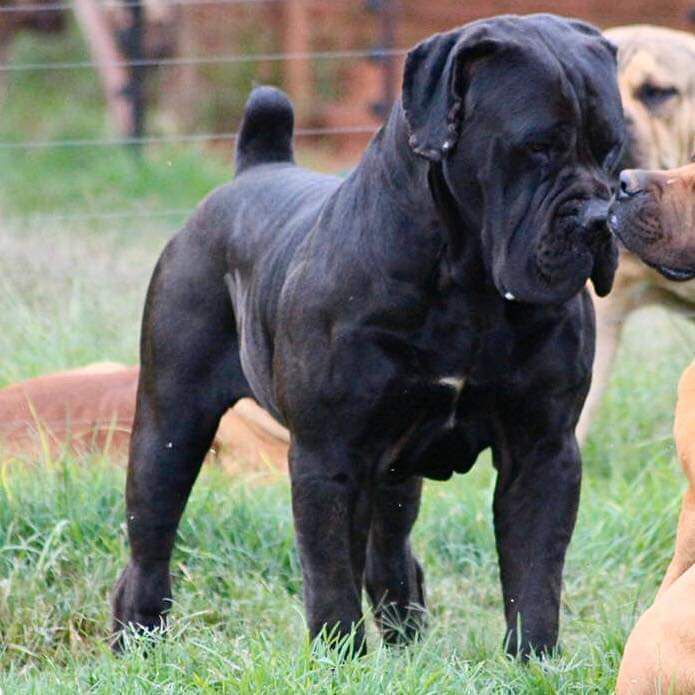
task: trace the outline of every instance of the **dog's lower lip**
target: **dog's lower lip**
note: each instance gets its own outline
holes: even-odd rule
[[[675,268],[663,265],[654,265],[655,269],[668,279],[673,281],[682,282],[695,278],[695,269],[687,269]]]

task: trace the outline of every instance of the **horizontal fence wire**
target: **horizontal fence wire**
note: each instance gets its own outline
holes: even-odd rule
[[[126,60],[107,64],[94,61],[67,61],[48,63],[32,63],[0,65],[0,73],[24,73],[34,71],[67,71],[77,69],[93,69],[107,65],[122,67],[157,67],[264,62],[295,60],[319,60],[380,59],[406,54],[404,50],[376,48],[302,52],[272,52],[266,53],[205,56],[187,56],[159,59]],[[233,141],[238,137],[238,132],[221,132],[143,136],[139,137],[78,138],[0,142],[0,151],[116,147],[136,145],[181,144]],[[173,208],[161,210],[109,210],[68,213],[59,212],[3,216],[3,224],[87,221],[98,221],[187,217],[195,208]],[[379,129],[374,124],[316,128],[299,128],[294,133],[296,137],[310,137],[371,135]],[[29,5],[11,5],[0,7],[0,14],[18,12],[74,10],[73,3],[55,2]],[[267,4],[286,0],[170,0],[171,4],[179,6],[240,5]],[[99,7],[132,7],[141,4],[140,0],[104,0]],[[330,0],[337,3],[345,0]]]
[[[21,63],[0,65],[0,72],[27,72],[62,71],[84,69],[94,69],[98,67],[171,67],[197,65],[232,64],[243,64],[259,62],[273,62],[297,60],[315,61],[324,60],[368,59],[375,60],[403,56],[407,53],[407,49],[353,49],[326,51],[294,52],[272,52],[252,54],[242,54],[207,56],[186,56],[170,58],[140,59],[109,62],[85,61],[76,61],[41,63]]]
[[[188,217],[196,208],[172,208],[174,209],[154,210],[105,211],[78,213],[40,213],[24,215],[12,215],[2,217],[2,224],[7,225],[29,223],[36,224],[46,222],[65,222],[80,221],[117,220],[136,219],[140,218],[145,219],[176,217]]]
[[[211,133],[134,138],[31,141],[13,143],[0,143],[0,149],[38,149],[119,146],[170,143],[190,143],[220,141],[234,141],[238,136],[237,132],[215,134]],[[173,208],[162,210],[100,211],[92,212],[62,213],[40,213],[25,215],[12,215],[3,217],[3,224],[39,224],[45,222],[66,222],[77,221],[120,220],[144,218],[188,217],[195,208]],[[375,126],[364,125],[327,128],[299,129],[295,131],[295,137],[313,137],[353,135],[357,134],[372,135],[379,129]]]
[[[239,136],[236,131],[226,133],[206,133],[136,137],[81,139],[45,140],[10,142],[0,142],[0,150],[46,149],[63,148],[83,148],[159,144],[194,143],[220,141],[234,141]],[[368,125],[359,126],[344,126],[295,129],[294,137],[314,137],[363,134],[374,134],[379,127]]]
[[[0,14],[71,11],[75,9],[73,3],[65,2],[52,2],[21,5],[17,4],[0,6]],[[215,5],[245,5],[249,6],[283,2],[287,0],[167,0],[167,5],[186,7],[191,7]],[[146,8],[147,3],[140,0],[104,0],[98,3],[101,8],[128,8],[140,6]],[[336,3],[342,0],[329,0]]]

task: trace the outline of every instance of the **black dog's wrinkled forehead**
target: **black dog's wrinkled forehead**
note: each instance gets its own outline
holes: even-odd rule
[[[503,125],[522,127],[523,122],[533,124],[533,128],[541,132],[559,124],[578,126],[596,137],[612,141],[621,140],[623,115],[616,77],[615,49],[596,29],[582,22],[564,19],[550,15],[531,15],[524,17],[502,17],[481,22],[489,38],[499,43],[500,49],[471,73],[466,102],[471,112],[481,107],[488,113],[491,107],[501,112]],[[495,90],[488,88],[494,82]]]
[[[431,160],[443,159],[451,151],[463,128],[475,121],[477,127],[504,133],[507,127],[519,127],[521,120],[541,128],[561,122],[575,130],[592,131],[608,142],[622,141],[622,108],[617,82],[616,50],[591,24],[547,14],[525,16],[507,15],[476,21],[449,32],[431,37],[414,48],[407,57],[403,85],[403,106],[411,134],[411,145],[417,154]]]

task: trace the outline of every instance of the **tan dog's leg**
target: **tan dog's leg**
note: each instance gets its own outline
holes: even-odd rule
[[[690,486],[684,496],[679,519],[674,554],[657,594],[657,599],[686,571],[695,564],[695,490]]]
[[[679,458],[690,485],[683,502],[677,534],[675,553],[653,604],[641,617],[627,640],[617,680],[616,695],[651,695],[655,693],[671,693],[685,695],[695,692],[695,665],[692,658],[692,646],[695,641],[695,613],[692,600],[695,589],[695,361],[683,374],[679,384],[674,433]]]
[[[589,431],[590,425],[597,413],[609,380],[623,328],[631,312],[638,308],[654,305],[668,307],[678,311],[691,311],[692,307],[688,300],[674,295],[672,289],[673,283],[667,283],[641,263],[638,259],[628,252],[621,251],[619,270],[616,275],[612,292],[606,297],[598,299],[589,286],[596,314],[596,347],[591,388],[584,406],[576,431],[577,438],[580,445],[585,444]]]
[[[684,496],[677,533],[675,552],[657,596],[661,596],[674,581],[695,564],[695,361],[682,375],[678,389],[678,398],[674,426],[674,435],[678,456],[689,484],[689,488]]]
[[[584,406],[576,431],[577,438],[580,446],[584,444],[587,438],[590,425],[597,412],[609,381],[612,368],[625,320],[635,306],[630,286],[616,281],[613,292],[605,298],[597,298],[591,290],[596,314],[596,348],[591,387]]]

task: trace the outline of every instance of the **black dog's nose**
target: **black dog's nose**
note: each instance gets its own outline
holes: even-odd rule
[[[623,170],[620,174],[620,184],[617,196],[619,200],[631,197],[639,193],[643,190],[639,177],[636,170],[631,170]]]
[[[584,208],[581,220],[581,224],[584,230],[590,234],[594,234],[607,231],[607,220],[609,205],[609,201],[598,199],[594,199],[587,203]]]

